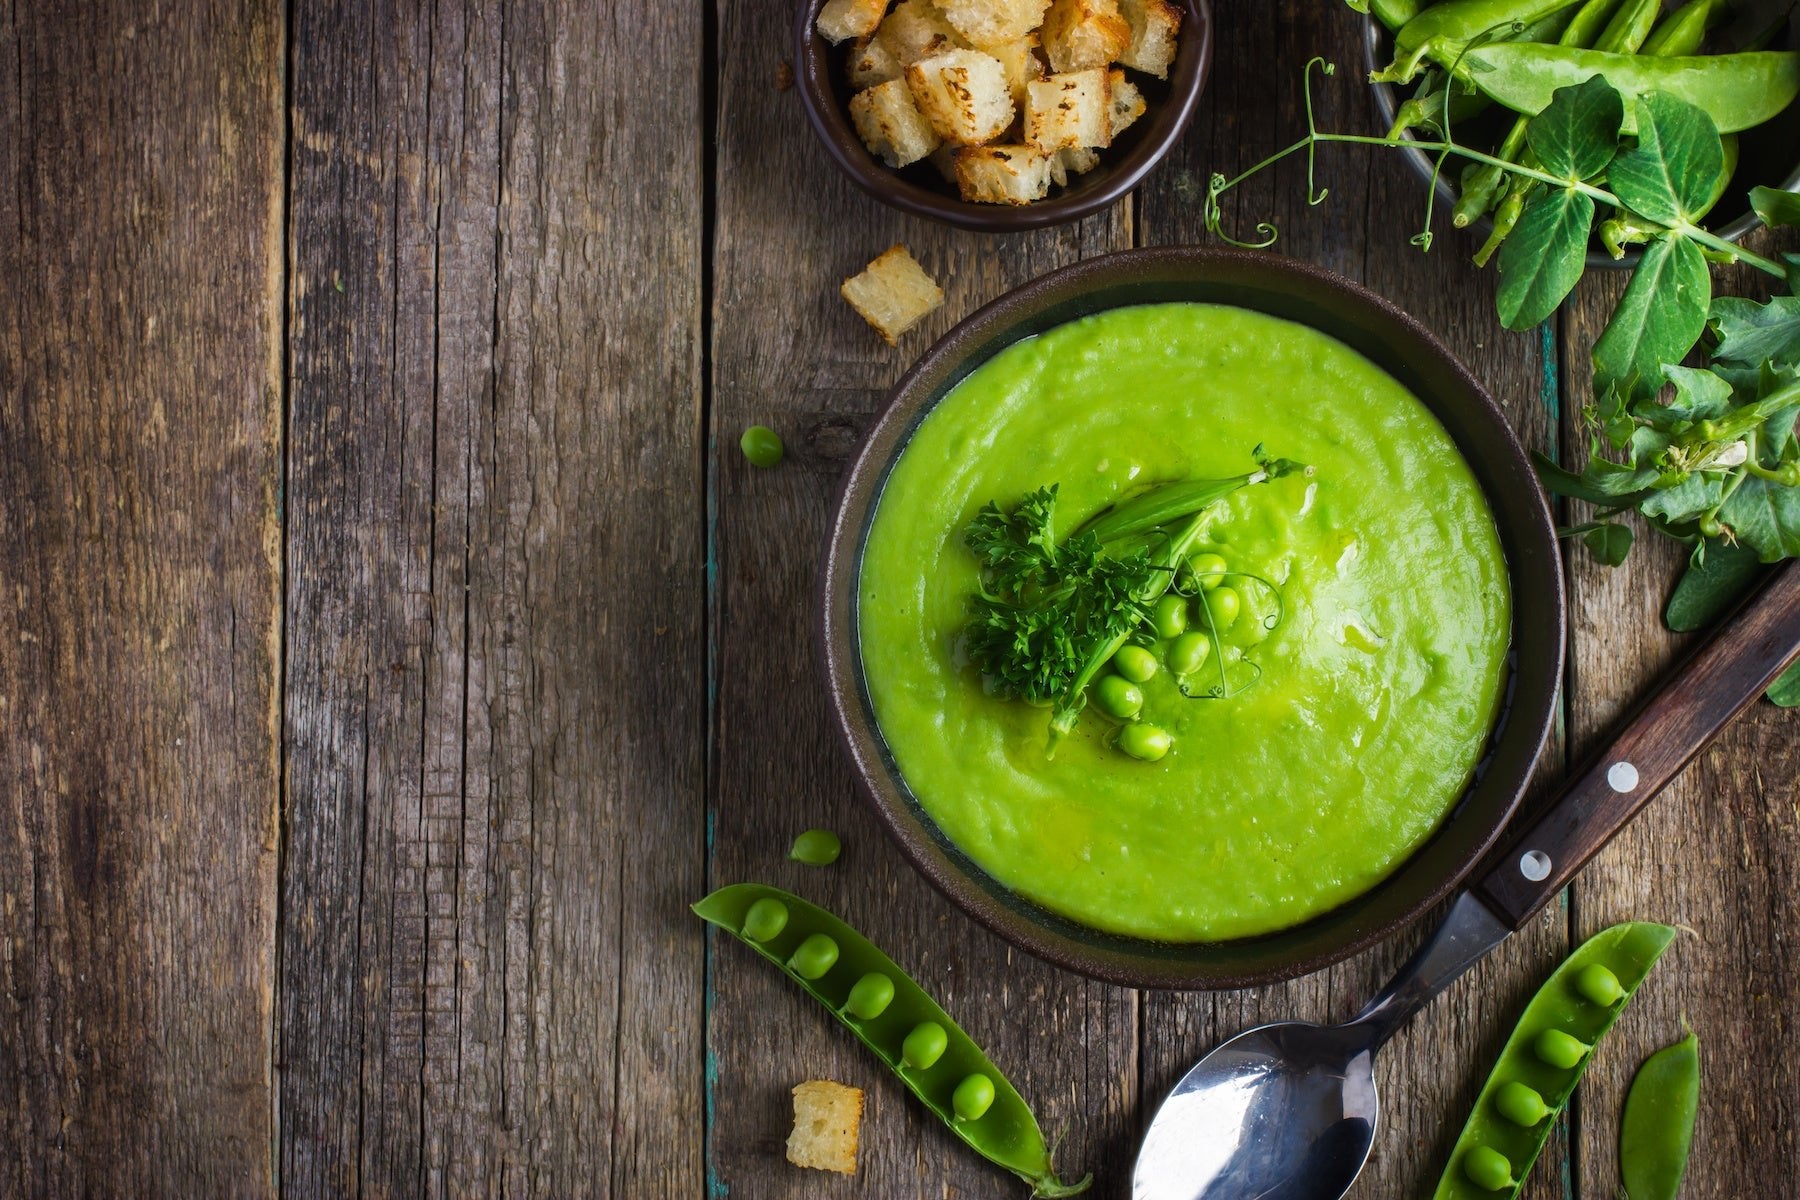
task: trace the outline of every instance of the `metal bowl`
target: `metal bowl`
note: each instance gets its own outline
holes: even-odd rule
[[[805,0],[797,7],[793,32],[797,82],[808,121],[837,166],[862,190],[892,208],[966,229],[990,232],[1015,232],[1075,221],[1107,208],[1137,185],[1180,139],[1198,106],[1211,63],[1212,27],[1209,0],[1175,0],[1185,13],[1176,56],[1166,81],[1133,74],[1147,102],[1147,112],[1102,153],[1100,165],[1045,199],[1020,206],[966,203],[929,162],[922,161],[895,171],[866,149],[847,114],[852,93],[847,83],[843,48],[834,48],[816,32],[816,16],[826,0]]]
[[[1243,987],[1310,972],[1347,957],[1411,923],[1451,891],[1496,839],[1519,801],[1552,722],[1566,631],[1560,561],[1549,511],[1525,456],[1504,416],[1478,382],[1423,326],[1373,293],[1324,269],[1267,254],[1190,248],[1134,250],[1077,263],[993,301],[949,332],[900,380],[845,480],[830,533],[821,582],[821,659],[839,733],[866,796],[915,868],[975,919],[1034,955],[1095,977],[1137,987],[1208,989]],[[1036,906],[993,880],[940,832],[910,793],[875,721],[860,659],[856,584],[868,531],[888,473],[922,418],[958,382],[1008,345],[1084,315],[1123,306],[1171,301],[1228,303],[1309,325],[1340,340],[1393,375],[1437,416],[1470,464],[1493,511],[1514,589],[1514,609],[1505,704],[1475,779],[1435,835],[1385,881],[1369,892],[1303,925],[1262,937],[1207,944],[1167,944],[1102,933]]]

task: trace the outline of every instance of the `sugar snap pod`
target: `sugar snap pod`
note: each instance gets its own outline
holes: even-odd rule
[[[1624,1106],[1620,1142],[1621,1177],[1629,1200],[1676,1200],[1689,1156],[1697,1114],[1700,1080],[1697,1036],[1690,1031],[1685,1039],[1650,1056],[1635,1075]]]
[[[973,1150],[1031,1183],[1034,1197],[1066,1197],[1087,1190],[1091,1175],[1065,1185],[1053,1171],[1050,1150],[1029,1106],[968,1034],[908,975],[866,937],[827,910],[775,887],[746,883],[722,887],[691,907],[698,916],[739,938],[823,1004],[902,1080],[919,1099]]]
[[[1482,1200],[1516,1196],[1589,1061],[1592,1048],[1605,1035],[1676,934],[1673,928],[1655,923],[1635,922],[1611,926],[1581,944],[1552,974],[1527,1005],[1476,1102],[1434,1193],[1435,1200]]]

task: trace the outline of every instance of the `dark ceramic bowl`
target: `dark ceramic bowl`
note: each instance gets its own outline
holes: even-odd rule
[[[1243,987],[1311,972],[1347,956],[1408,925],[1451,891],[1495,841],[1519,800],[1552,721],[1563,651],[1565,622],[1559,558],[1551,518],[1531,469],[1503,414],[1468,371],[1419,323],[1366,290],[1326,270],[1264,253],[1169,247],[1132,251],[1080,262],[1003,296],[951,330],[900,380],[843,484],[822,575],[821,655],[839,732],[868,799],[915,867],[970,915],[1028,952],[1086,974],[1130,986],[1199,989]],[[1506,702],[1475,780],[1436,834],[1379,887],[1329,913],[1289,930],[1258,938],[1207,944],[1165,944],[1100,933],[1038,907],[998,884],[944,837],[909,792],[874,720],[859,653],[857,576],[870,523],[889,471],[923,417],[958,382],[1008,345],[1081,316],[1122,306],[1173,301],[1226,302],[1321,329],[1371,359],[1419,397],[1445,426],[1470,464],[1492,508],[1514,588],[1514,609]]]
[[[1739,133],[1739,164],[1720,201],[1705,224],[1722,238],[1736,243],[1762,225],[1748,204],[1748,192],[1758,184],[1800,193],[1800,104],[1799,100],[1766,124]],[[1485,150],[1497,144],[1514,122],[1515,114],[1496,106],[1454,131],[1459,142]],[[1364,19],[1364,74],[1385,67],[1392,55],[1393,36],[1372,16]],[[1401,97],[1393,84],[1371,83],[1382,132],[1392,127]],[[1634,248],[1615,261],[1595,237],[1587,257],[1588,267],[1634,268],[1641,256]],[[1435,183],[1441,211],[1446,214],[1459,194],[1453,182],[1461,161],[1452,157]],[[1432,186],[1435,157],[1416,148],[1402,151],[1424,185]],[[1776,47],[1800,47],[1800,4],[1790,14],[1785,40],[1777,39]],[[1469,226],[1469,231],[1485,242],[1494,224],[1485,217]]]
[[[1176,143],[1197,108],[1211,62],[1212,36],[1209,0],[1174,0],[1185,12],[1176,57],[1166,81],[1135,72],[1130,75],[1147,100],[1147,111],[1102,154],[1100,165],[1044,199],[1022,206],[966,203],[927,160],[895,171],[869,152],[858,136],[847,110],[851,94],[844,65],[849,43],[834,48],[815,32],[816,15],[826,0],[803,0],[797,8],[793,32],[797,82],[809,122],[833,160],[856,185],[876,199],[902,211],[971,230],[990,232],[1022,231],[1079,220],[1108,207],[1136,186]]]

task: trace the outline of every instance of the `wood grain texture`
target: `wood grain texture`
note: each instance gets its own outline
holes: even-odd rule
[[[295,12],[290,567],[290,846],[283,919],[284,1180],[295,1195],[692,1195],[700,1189],[701,940],[684,909],[701,883],[703,702],[702,625],[700,18],[661,5],[299,5]],[[638,104],[645,74],[666,82],[654,112]]]
[[[272,1008],[277,857],[280,414],[281,15],[277,6],[193,3],[178,17],[126,4],[0,5],[0,517],[0,1195],[265,1195],[273,1193]]]
[[[775,87],[778,66],[790,55],[788,4],[720,4],[712,382],[713,679],[710,885],[753,879],[788,887],[846,916],[928,986],[1030,1099],[1049,1135],[1067,1134],[1057,1161],[1069,1172],[1096,1171],[1116,1188],[1135,1152],[1137,998],[1133,993],[1076,978],[1018,953],[962,916],[907,866],[859,798],[828,723],[812,631],[818,556],[840,473],[888,387],[935,335],[1012,286],[1074,259],[1130,245],[1125,209],[1066,229],[1004,238],[966,234],[902,217],[851,189],[806,126],[797,94]],[[732,1199],[839,1195],[846,1180],[787,1166],[781,1149],[793,1121],[789,1089],[806,1078],[832,1078],[867,1090],[860,1175],[871,1195],[1011,1195],[1017,1181],[972,1155],[809,999],[728,937],[709,942],[708,1166],[710,1195]],[[839,299],[837,283],[900,240],[945,286],[946,305],[892,351]],[[835,868],[814,871],[785,860],[792,836],[813,824],[837,829],[847,849]],[[788,441],[789,459],[772,471],[749,467],[736,444],[751,422],[771,425]]]

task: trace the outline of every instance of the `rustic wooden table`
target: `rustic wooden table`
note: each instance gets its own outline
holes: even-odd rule
[[[0,1195],[1018,1196],[1018,1189],[963,1150],[817,1010],[736,944],[706,937],[685,906],[713,884],[750,878],[796,887],[848,914],[934,987],[1021,1085],[1100,1197],[1123,1197],[1144,1112],[1196,1054],[1239,1027],[1278,1016],[1342,1019],[1399,960],[1407,938],[1308,979],[1237,994],[1145,994],[1085,981],[1010,951],[919,881],[858,802],[829,730],[809,634],[818,551],[837,476],[888,386],[935,335],[1001,291],[1076,258],[1138,245],[1198,241],[1207,173],[1241,167],[1296,135],[1302,63],[1321,52],[1346,65],[1324,92],[1322,122],[1367,131],[1375,122],[1356,70],[1356,19],[1336,0],[1220,0],[1213,80],[1191,134],[1132,200],[1080,225],[1030,236],[978,237],[903,219],[857,194],[830,166],[783,85],[787,0],[312,4],[0,3],[0,986]],[[1613,1198],[1618,1107],[1630,1070],[1688,1020],[1705,1039],[1705,1089],[1687,1197],[1789,1196],[1800,1173],[1800,1066],[1788,1049],[1800,995],[1800,722],[1759,704],[1552,907],[1431,1009],[1381,1061],[1387,1121],[1358,1197],[1414,1196],[1427,1187],[1522,997],[1574,941],[1621,917],[1690,927],[1606,1046],[1526,1194]],[[1540,333],[1503,334],[1460,234],[1424,256],[1407,244],[1422,194],[1395,155],[1349,150],[1326,156],[1330,201],[1310,209],[1293,162],[1243,188],[1233,214],[1280,223],[1283,249],[1362,280],[1431,324],[1500,396],[1528,444],[1574,454],[1588,343],[1619,285],[1600,278]],[[1679,552],[1649,539],[1621,571],[1569,561],[1573,630],[1561,733],[1543,771],[1555,777],[1680,649],[1657,619]],[[945,282],[948,304],[895,352],[837,299],[836,280],[901,239]],[[852,1182],[783,1163],[791,1084],[816,1075],[869,1089],[860,1175]],[[841,865],[812,873],[783,859],[791,834],[813,824],[844,833]],[[782,430],[792,454],[778,471],[749,470],[734,443],[757,420]]]

